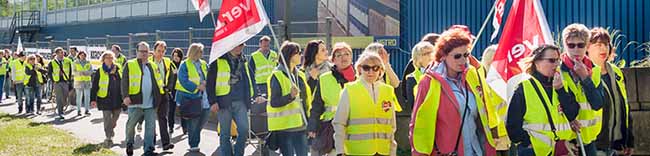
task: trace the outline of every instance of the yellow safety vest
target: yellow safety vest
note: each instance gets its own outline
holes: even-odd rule
[[[505,125],[505,120],[507,112],[508,106],[507,108],[508,103],[503,100],[489,85],[485,79],[487,75],[487,69],[485,69],[485,66],[478,67],[476,70],[481,78],[481,81],[485,90],[484,95],[488,113],[488,122],[491,129],[497,127],[498,137],[502,137],[507,136],[507,131]]]
[[[625,80],[624,75],[620,69],[615,65],[611,63],[608,63],[610,68],[611,68],[620,79],[616,79],[616,83],[618,84],[619,90],[623,97],[625,102],[625,113],[627,118],[625,118],[626,127],[629,128],[629,119],[628,121],[629,115],[629,103],[627,103],[627,92],[625,84]],[[618,95],[614,95],[612,96],[616,96]]]
[[[340,94],[342,90],[341,86],[333,75],[331,71],[321,74],[319,78],[320,95],[324,103],[325,111],[320,117],[320,120],[325,121],[329,121],[333,119],[337,109],[340,97]]]
[[[0,65],[0,75],[6,75],[7,71],[8,65],[10,62],[6,62],[8,61],[4,58],[1,58],[1,61],[0,62],[5,63],[5,64]]]
[[[91,64],[92,63],[88,62],[83,66],[79,63],[75,63],[75,72],[79,72],[92,70],[91,69]],[[91,76],[89,75],[87,76],[75,75],[74,81],[76,82],[89,81],[91,80]]]
[[[116,63],[119,65],[124,65],[124,64],[127,60],[127,59],[123,54],[119,54],[116,59]],[[118,55],[118,54],[114,54],[117,55]]]
[[[298,94],[296,100],[295,100],[284,106],[280,107],[271,107],[271,100],[269,99],[266,106],[268,118],[267,117],[269,131],[278,131],[301,127],[306,126],[306,120],[310,113],[304,111],[300,98],[300,94]],[[292,84],[290,79],[280,70],[274,69],[271,76],[267,81],[267,84],[270,84],[271,77],[276,77],[281,87],[280,89],[282,97],[290,94]],[[311,90],[307,84],[307,82],[304,73],[298,71],[298,76],[301,81],[305,84],[306,93],[311,93]],[[307,94],[305,99],[301,100],[307,100],[307,109],[305,110],[310,110],[312,99],[311,94]],[[272,95],[271,93],[274,91],[278,91],[277,88],[271,88],[270,85],[267,85],[267,89],[268,95]]]
[[[230,84],[229,85],[231,71],[229,63],[227,59],[217,59],[217,69],[216,73],[217,73],[215,90],[216,96],[222,96],[227,95],[229,94],[231,89]],[[251,98],[253,95],[253,90],[252,81],[250,76],[250,72],[247,61],[244,65],[247,77],[248,77],[249,91]]]
[[[570,124],[563,112],[560,112],[560,103],[557,92],[554,90],[550,99],[540,82],[534,78],[532,78],[521,83],[524,91],[526,111],[523,117],[523,129],[528,133],[531,144],[536,155],[548,155],[555,152],[554,151],[556,140],[570,140],[574,138],[573,132],[571,129]],[[553,133],[549,119],[547,114],[550,114],[556,129],[555,134]],[[539,89],[539,94],[537,92],[534,85]],[[549,113],[545,112],[548,107]],[[538,97],[541,93],[543,97]],[[542,102],[543,99],[546,103]],[[544,104],[546,104],[546,109],[544,105]]]
[[[168,81],[173,69],[175,69],[176,68],[174,64],[172,63],[171,59],[170,59],[166,57],[162,57],[165,70],[166,71],[164,76],[163,83],[165,86],[169,85],[167,81]],[[153,57],[149,57],[149,61],[155,63]],[[159,72],[159,70],[158,70],[154,72]]]
[[[601,130],[602,126],[602,109],[597,110],[593,110],[584,93],[581,84],[577,82],[572,79],[570,73],[567,71],[562,71],[562,74],[565,86],[566,91],[570,90],[573,92],[580,107],[577,119],[582,126],[580,131],[584,144],[588,144],[595,140],[599,134]],[[595,65],[592,69],[591,79],[592,79],[594,85],[597,86],[600,84],[601,78],[600,80],[601,67]]]
[[[412,142],[414,150],[420,153],[431,153],[434,149],[434,143],[435,137],[437,116],[439,105],[442,87],[439,81],[433,77],[426,75],[432,79],[429,85],[429,92],[425,97],[423,102],[419,107],[419,109],[415,110],[416,116],[414,116],[414,125],[412,129]],[[465,77],[468,84],[471,89],[470,90],[474,95],[480,119],[482,125],[483,131],[490,146],[495,147],[495,143],[492,136],[488,122],[488,113],[483,99],[485,95],[487,87],[480,87],[479,82],[479,77],[477,77],[476,68],[470,66]]]
[[[277,65],[278,63],[278,56],[276,52],[272,50],[271,50],[269,54],[268,60],[261,51],[257,51],[251,54],[251,58],[252,58],[255,64],[255,76],[256,84],[265,84],[267,79],[270,77],[273,70]]]
[[[128,73],[129,79],[129,95],[136,95],[141,93],[141,80],[144,75],[140,68],[139,61],[138,63],[137,59],[133,59],[128,61],[127,62]],[[154,74],[154,80],[158,86],[158,87],[160,94],[164,94],[165,93],[162,87],[163,86],[162,81],[162,77],[159,72],[155,72],[155,70],[159,70],[156,68],[158,68],[156,64],[152,62],[149,62]]]
[[[193,83],[198,86],[200,83],[201,78],[198,73],[194,64],[191,59],[187,59],[180,65],[185,65],[187,69],[189,81]],[[182,92],[195,94],[199,91],[196,87],[193,91],[189,91],[182,86],[180,82],[180,79],[177,79],[175,83],[176,83],[175,89]],[[201,65],[201,69],[203,74],[203,78],[205,81],[207,74],[207,63],[203,60],[199,60]]]
[[[41,72],[37,70],[35,70],[35,71],[37,75],[37,77],[38,83],[42,83],[44,82],[43,79]],[[26,85],[27,85],[31,77],[31,75],[25,74],[25,79],[24,77],[23,84]],[[34,69],[33,68],[31,64],[27,63],[23,66],[25,66],[25,69],[30,70]]]
[[[361,81],[355,81],[345,85],[349,99],[350,106],[348,124],[345,130],[347,135],[344,144],[344,150],[346,155],[373,155],[377,154],[386,155],[390,155],[390,147],[392,143],[391,135],[393,135],[395,127],[391,124],[395,118],[395,106],[400,104],[396,100],[393,87],[389,85],[381,83],[377,87],[379,94],[376,101],[373,100],[368,90],[364,86]]]
[[[104,69],[100,67],[98,71],[100,75],[98,83],[98,88],[99,86],[97,93],[97,97],[102,98],[103,98],[107,97],[108,93],[109,83],[109,79],[108,72],[111,72],[109,71],[104,71]],[[117,64],[116,63],[115,68],[119,71],[119,70],[121,67],[121,65]],[[120,72],[117,72],[120,78],[122,77],[122,73]],[[119,84],[113,84],[116,85],[121,85]]]
[[[64,57],[62,62],[61,62],[63,66],[63,71],[65,74],[65,76],[60,76],[61,72],[61,68],[57,62],[56,59],[51,61],[50,65],[51,65],[50,71],[51,69],[52,71],[52,78],[54,82],[58,82],[60,81],[60,77],[64,77],[63,78],[64,81],[68,81],[71,77],[71,73],[70,69],[72,64],[72,60],[66,57]]]
[[[11,69],[14,74],[12,78],[14,82],[22,82],[25,76],[25,70],[24,72],[25,65],[24,67],[24,62],[21,62],[20,59],[14,59],[11,63]]]

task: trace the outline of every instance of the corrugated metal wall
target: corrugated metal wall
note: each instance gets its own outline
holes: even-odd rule
[[[625,43],[632,41],[641,42],[646,42],[650,41],[650,18],[645,11],[650,7],[650,1],[644,0],[542,0],[542,4],[551,30],[555,35],[567,25],[573,23],[582,23],[589,27],[609,27],[620,30],[622,34],[626,35],[622,42]],[[459,24],[468,25],[473,33],[477,34],[490,9],[495,0],[455,0],[451,1],[443,0],[401,0],[400,3],[400,36],[400,47],[407,51],[420,40],[421,36],[430,32],[441,32],[454,24]],[[479,40],[474,55],[481,56],[482,50],[489,45],[489,36],[494,30],[489,20],[486,30]],[[628,63],[633,60],[642,58],[648,54],[629,48],[624,52],[622,52],[624,44],[618,49],[619,58],[626,59]],[[505,17],[507,16],[513,0],[507,0]],[[499,42],[497,38],[493,43]]]

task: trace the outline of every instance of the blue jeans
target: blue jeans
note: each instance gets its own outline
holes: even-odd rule
[[[306,131],[288,132],[282,131],[278,131],[280,132],[272,132],[277,134],[279,139],[278,141],[278,145],[283,156],[293,156],[294,154],[298,156],[307,156],[308,151],[307,140]]]
[[[0,101],[2,100],[4,96],[3,97],[3,92],[6,87],[4,87],[5,75],[0,75]]]
[[[518,145],[517,146],[517,155],[520,156],[535,156],[535,154],[533,148],[526,147],[521,144],[520,144]]]
[[[26,108],[27,112],[33,112],[34,110],[34,103],[36,103],[36,109],[40,111],[41,103],[40,90],[40,86],[36,85],[38,86],[32,87],[27,86],[25,89],[26,97],[27,104],[26,102]]]
[[[156,108],[141,109],[143,108],[128,108],[128,119],[126,125],[126,139],[127,146],[132,146],[134,142],[135,128],[136,124],[140,119],[144,118],[145,124],[145,128],[144,130],[145,134],[143,139],[144,143],[143,150],[146,152],[150,151],[154,151],[154,139],[156,116]]]
[[[82,104],[85,108],[87,112],[88,111],[90,110],[90,88],[75,88],[76,98],[77,107],[77,111],[81,111],[81,108]]]
[[[23,98],[24,88],[25,90],[23,83],[17,83],[19,84],[15,84],[16,99],[16,103],[18,106],[19,111],[22,111],[23,109]]]
[[[233,119],[237,127],[237,132],[238,134],[234,148],[234,156],[242,156],[244,153],[245,145],[246,139],[247,141],[249,127],[248,122],[248,111],[244,102],[240,101],[233,101],[230,108],[226,108],[218,110],[217,117],[219,122],[220,128],[220,143],[221,155],[233,155],[232,144],[230,141],[231,135],[231,123]]]
[[[186,126],[188,126],[188,143],[190,146],[190,148],[198,147],[198,146],[200,142],[201,131],[203,127],[207,121],[209,114],[210,110],[208,109],[203,109],[201,114],[200,117],[198,117],[190,119],[186,119]]]
[[[593,142],[589,144],[585,144],[584,147],[586,152],[584,153],[588,156],[596,156],[597,154],[597,148],[595,144],[595,141],[593,141]]]

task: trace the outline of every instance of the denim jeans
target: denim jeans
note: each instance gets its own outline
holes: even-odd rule
[[[230,141],[231,135],[231,123],[233,119],[237,127],[237,132],[238,134],[234,148],[234,156],[242,156],[244,153],[245,143],[247,139],[249,127],[247,110],[245,102],[240,101],[233,101],[230,108],[220,109],[217,114],[217,117],[219,121],[220,129],[220,143],[221,155],[233,155],[232,144]]]
[[[24,88],[25,90],[23,83],[17,83],[19,84],[15,84],[16,99],[16,103],[18,106],[19,111],[22,111],[23,109],[23,98]]]
[[[26,108],[27,112],[33,112],[34,110],[34,105],[36,102],[36,108],[37,110],[40,109],[41,105],[40,88],[38,85],[34,87],[28,87],[30,86],[25,87],[26,101]]]
[[[589,144],[585,144],[584,147],[586,152],[584,153],[588,156],[596,156],[597,154],[597,148],[595,144],[597,143],[594,140],[593,142]]]
[[[143,108],[128,108],[128,119],[126,125],[126,139],[127,146],[132,146],[134,142],[135,128],[136,123],[141,119],[144,118],[145,123],[144,134],[144,140],[143,138],[144,143],[143,150],[146,152],[150,151],[154,151],[154,137],[156,117],[156,108],[141,109]]]
[[[77,107],[77,111],[81,111],[81,108],[82,104],[85,108],[87,112],[88,111],[90,110],[90,88],[75,88],[76,98]]]
[[[4,82],[6,77],[4,76],[6,75],[0,75],[0,101],[2,101],[4,97],[3,94],[4,90],[8,87],[4,87]]]
[[[520,144],[518,145],[517,146],[517,152],[518,156],[535,156],[535,155],[534,151],[531,145],[531,148],[523,146],[524,145]]]
[[[201,131],[203,127],[207,121],[209,115],[210,109],[203,109],[201,114],[200,117],[193,118],[191,119],[187,119],[186,121],[188,128],[188,143],[190,147],[191,148],[198,147],[198,146],[200,142]]]
[[[283,156],[293,156],[294,154],[297,156],[307,156],[308,151],[307,140],[306,131],[289,132],[283,131],[278,131],[280,132],[275,132],[278,136],[279,140],[279,144],[280,152],[281,152]]]

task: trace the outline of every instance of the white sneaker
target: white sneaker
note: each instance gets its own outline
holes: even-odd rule
[[[199,152],[200,150],[200,148],[198,147],[191,147],[193,148],[189,148],[188,151],[191,152]]]

